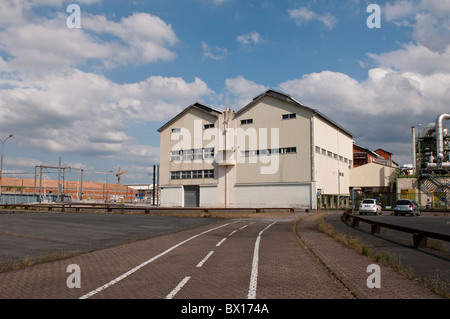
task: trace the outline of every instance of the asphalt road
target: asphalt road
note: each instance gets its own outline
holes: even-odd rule
[[[0,264],[19,262],[28,257],[33,259],[50,255],[78,253],[83,253],[115,246],[122,244],[209,224],[218,220],[207,218],[184,218],[167,216],[131,215],[116,214],[72,213],[17,213],[15,214],[0,214]]]
[[[200,223],[199,227],[186,229],[187,221],[170,219],[162,223],[184,224],[185,229],[148,239],[99,250],[56,262],[36,265],[25,269],[0,274],[0,298],[89,299],[180,299],[267,299],[321,299],[346,298],[346,292],[298,242],[292,230],[293,214],[290,218],[222,220],[198,219],[189,222],[189,226]],[[70,229],[71,242],[88,235],[90,228],[97,231],[97,236],[110,238],[121,228],[119,222],[124,222],[125,215],[101,226],[104,217],[85,213],[84,220],[77,220],[82,214],[62,214],[48,216],[18,215],[13,218],[31,218],[27,222],[19,223],[23,229],[32,219],[35,228],[41,229],[45,223],[45,228],[50,234],[45,235],[53,239],[58,237],[57,232]],[[148,219],[148,226],[157,219],[147,215],[132,221],[136,216],[129,216],[128,223],[124,228],[133,229]],[[73,265],[78,266],[80,287],[70,288],[68,282],[74,284],[78,281],[70,276]],[[44,236],[43,232],[35,232],[34,236]],[[68,227],[59,219],[70,222]],[[9,227],[18,223],[16,219]],[[104,215],[109,218],[118,216]],[[73,226],[78,225],[78,232]]]
[[[160,217],[145,215],[84,214],[68,213],[0,214],[0,257],[2,261],[7,260],[21,259],[25,256],[37,256],[48,251],[79,251],[80,255],[61,261],[36,265],[19,271],[11,271],[0,274],[0,298],[91,299],[149,298],[154,299],[245,299],[249,298],[278,299],[321,299],[346,298],[346,293],[297,241],[292,231],[292,222],[298,215],[282,218],[219,220],[204,218]],[[356,229],[340,221],[341,214],[330,214],[326,220],[339,230],[358,235],[374,247],[388,250],[405,264],[413,267],[417,275],[436,276],[448,282],[450,255],[446,252],[412,248],[412,240],[390,231],[383,231],[377,235],[372,235],[363,226]],[[440,227],[447,230],[449,218],[373,216],[374,218],[418,225],[434,230]],[[76,289],[69,288],[70,268],[75,265],[81,272],[80,287]]]
[[[413,235],[408,233],[382,228],[381,232],[377,234],[370,234],[370,224],[360,222],[360,227],[352,227],[350,223],[346,223],[341,220],[342,214],[329,214],[325,219],[338,231],[356,237],[360,237],[365,243],[380,251],[388,251],[403,267],[412,271],[416,277],[422,277],[444,283],[448,286],[450,283],[450,244],[445,242],[446,250],[442,251],[429,248],[413,248]],[[421,216],[397,216],[391,215],[387,212],[383,212],[382,216],[365,215],[364,218],[377,220],[386,223],[398,225],[446,234],[450,234],[450,217],[431,216],[422,214]]]

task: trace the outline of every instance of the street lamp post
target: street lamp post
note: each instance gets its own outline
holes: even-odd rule
[[[0,198],[1,200],[2,190],[2,182],[3,164],[3,150],[5,142],[10,138],[14,136],[11,134],[4,140],[0,140],[2,144],[1,158],[0,171]]]

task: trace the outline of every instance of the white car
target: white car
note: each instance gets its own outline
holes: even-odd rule
[[[369,213],[373,213],[377,215],[381,215],[381,213],[382,209],[380,205],[378,205],[376,200],[374,199],[365,199],[360,203],[359,208],[359,214],[362,215]]]

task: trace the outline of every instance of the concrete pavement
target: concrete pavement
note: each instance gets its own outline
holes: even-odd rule
[[[360,254],[354,250],[345,246],[327,235],[315,229],[315,224],[317,219],[322,214],[310,213],[302,218],[302,219],[297,225],[297,233],[307,250],[311,252],[325,268],[349,290],[354,298],[363,299],[443,299],[442,297],[434,293],[424,286],[413,280],[409,279],[390,268],[378,263],[366,256]],[[367,282],[370,275],[374,274],[373,270],[368,271],[368,267],[373,264],[378,265],[380,270],[380,288],[369,288]],[[374,282],[372,276],[370,282]]]

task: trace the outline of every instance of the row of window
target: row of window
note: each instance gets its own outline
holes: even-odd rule
[[[241,155],[246,157],[262,155],[281,154],[296,153],[298,148],[294,147],[287,147],[285,148],[266,149],[264,150],[253,150],[243,151],[242,150]]]
[[[296,118],[297,113],[291,113],[287,114],[282,114],[282,119],[289,119]],[[244,119],[239,122],[242,124],[251,124],[253,123],[253,119]],[[209,123],[204,125],[204,129],[214,128],[214,124]],[[179,128],[174,128],[170,131],[173,133],[178,133],[182,130]]]
[[[204,149],[193,149],[183,150],[171,151],[171,161],[187,161],[209,159],[214,158],[214,148],[206,148]],[[247,150],[241,152],[241,156],[248,157],[252,156],[267,155],[278,154],[282,154],[297,153],[297,147],[286,147],[284,148],[279,148],[259,150]]]
[[[181,150],[171,151],[171,161],[183,161],[200,160],[212,158],[214,157],[214,148],[201,148],[197,149],[193,149]]]
[[[204,129],[214,128],[214,124],[212,123],[207,123],[209,124],[204,124]],[[172,128],[171,131],[173,133],[179,133],[181,132],[181,128]]]
[[[315,146],[315,149],[316,153],[321,154],[328,157],[333,158],[340,161],[350,165],[351,167],[353,164],[352,160],[327,150],[318,146]]]
[[[214,178],[214,171],[213,169],[211,170],[197,170],[177,171],[171,171],[171,179],[173,180],[186,179],[195,179],[210,178]]]

